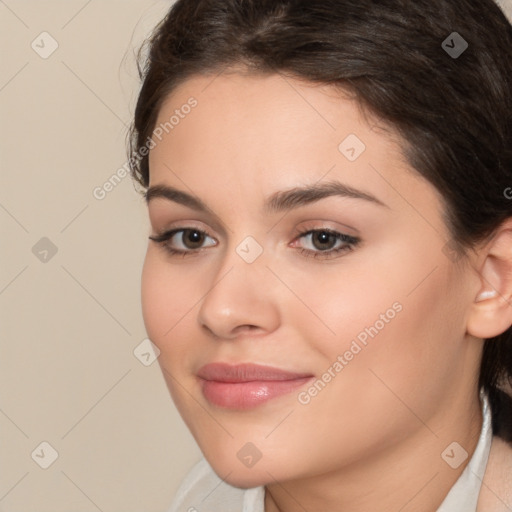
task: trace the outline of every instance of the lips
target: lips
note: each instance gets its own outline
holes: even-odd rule
[[[210,363],[200,368],[197,374],[200,380],[203,395],[211,404],[230,409],[247,409],[255,407],[277,397],[290,393],[313,378],[312,374],[292,372],[268,366],[249,364],[230,365],[226,363]]]

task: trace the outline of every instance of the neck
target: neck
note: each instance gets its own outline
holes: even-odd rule
[[[383,512],[435,512],[438,508],[467,465],[477,445],[483,421],[478,395],[474,393],[471,403],[460,399],[456,404],[451,396],[428,422],[428,426],[419,421],[418,429],[386,449],[354,464],[326,473],[305,478],[267,485],[265,496],[265,512],[290,512],[300,510],[331,510],[357,512],[376,510]],[[440,456],[454,440],[468,452],[468,457],[455,470]]]

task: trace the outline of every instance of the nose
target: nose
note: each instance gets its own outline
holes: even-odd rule
[[[226,256],[203,299],[198,312],[198,321],[201,326],[217,338],[226,339],[234,339],[242,333],[249,331],[253,334],[260,334],[272,332],[278,327],[280,320],[279,308],[276,300],[277,296],[276,279],[266,266],[262,257],[252,263],[248,263],[241,259],[233,249],[230,256]]]

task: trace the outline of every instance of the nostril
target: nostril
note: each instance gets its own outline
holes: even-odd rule
[[[258,330],[258,326],[250,324],[248,324],[246,325],[238,326],[235,330],[235,332],[239,332],[250,331]]]

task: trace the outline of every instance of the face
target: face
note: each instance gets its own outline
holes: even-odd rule
[[[479,365],[477,347],[465,341],[469,283],[443,248],[450,237],[442,218],[442,202],[436,190],[409,167],[401,155],[399,139],[364,116],[350,99],[331,87],[308,84],[288,77],[233,74],[189,79],[169,96],[160,110],[150,154],[149,214],[151,235],[142,274],[142,307],[147,334],[160,351],[159,362],[176,406],[212,467],[231,484],[244,487],[316,475],[377,456],[403,439],[421,436],[425,423],[440,426],[450,412],[449,394],[471,386]]]

